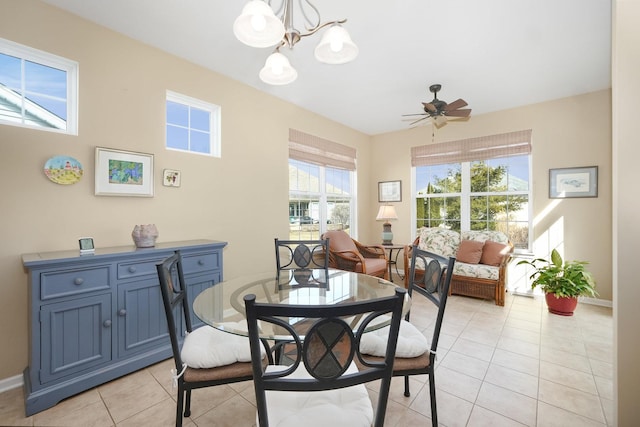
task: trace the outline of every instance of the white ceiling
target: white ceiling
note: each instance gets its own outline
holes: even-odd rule
[[[359,56],[351,64],[327,65],[315,61],[313,50],[322,36],[318,34],[303,39],[291,50],[282,50],[299,73],[298,79],[288,86],[269,86],[259,80],[258,73],[273,48],[258,49],[245,46],[234,37],[232,29],[233,22],[246,2],[241,0],[43,0],[49,3],[145,43],[186,59],[370,135],[409,128],[409,124],[400,115],[421,112],[421,102],[434,98],[427,88],[433,83],[443,84],[438,98],[450,102],[463,97],[474,115],[605,89],[611,87],[611,0],[404,0],[396,1],[364,0],[318,0],[314,2],[324,21],[347,18],[346,28],[359,48]],[[305,24],[296,20],[295,26],[302,31]],[[449,125],[463,126],[464,122]]]

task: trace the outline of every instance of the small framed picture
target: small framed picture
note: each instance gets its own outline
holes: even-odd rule
[[[401,182],[399,179],[398,181],[394,181],[378,182],[378,202],[401,202]]]
[[[561,168],[549,170],[549,198],[574,198],[597,197],[598,187],[598,166],[590,166],[588,167]]]
[[[154,154],[141,153],[100,147],[96,147],[95,170],[95,195],[102,196],[126,196],[153,197],[154,192],[153,171]]]
[[[181,175],[180,171],[168,169],[164,169],[163,174],[163,185],[171,187],[180,187]]]

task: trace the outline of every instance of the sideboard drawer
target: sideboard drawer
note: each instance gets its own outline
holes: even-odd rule
[[[220,269],[220,252],[216,252],[214,253],[207,253],[183,256],[183,269],[187,274],[202,272],[204,271]]]
[[[41,299],[44,300],[65,296],[108,289],[110,288],[109,271],[109,265],[104,266],[82,269],[67,270],[59,272],[50,272],[42,274],[40,283],[41,293]]]
[[[135,262],[122,263],[118,263],[117,268],[117,275],[118,279],[126,279],[149,275],[157,275],[157,271],[156,264],[162,260],[162,258],[155,258],[153,259],[147,259]]]

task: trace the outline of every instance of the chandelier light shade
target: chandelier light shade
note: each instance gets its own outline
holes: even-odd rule
[[[392,245],[393,234],[391,230],[391,225],[388,220],[397,220],[398,218],[396,211],[394,206],[390,205],[384,205],[380,207],[380,208],[376,218],[377,221],[385,221],[383,224],[382,241],[382,245]]]
[[[348,32],[340,24],[334,24],[324,33],[322,39],[315,49],[315,56],[318,61],[329,64],[341,64],[349,62],[355,59],[358,54],[358,48],[353,42]]]
[[[278,52],[273,52],[267,59],[265,65],[262,69],[259,74],[260,79],[266,83],[274,85],[285,85],[294,81],[298,76],[297,72],[290,64],[289,60],[282,54]]]
[[[262,48],[274,46],[282,41],[285,33],[285,28],[282,21],[276,16],[270,6],[262,0],[250,0],[244,7],[241,14],[235,21],[233,27],[234,34],[238,40],[247,45],[253,47]]]
[[[329,64],[342,64],[352,61],[358,54],[358,49],[352,40],[347,30],[342,27],[347,19],[330,21],[322,23],[319,11],[310,0],[280,0],[276,13],[271,7],[272,1],[250,0],[244,7],[241,14],[234,22],[233,31],[238,40],[249,46],[261,48],[275,46],[275,52],[267,59],[265,67],[259,73],[260,78],[266,83],[276,85],[283,85],[293,82],[297,77],[297,72],[280,51],[280,47],[287,46],[291,49],[303,38],[314,34],[323,28],[328,27],[315,50],[315,56],[318,61]],[[306,31],[302,32],[294,27],[294,3],[299,5],[299,15],[305,20],[303,27]]]

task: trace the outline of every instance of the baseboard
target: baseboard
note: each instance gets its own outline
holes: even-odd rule
[[[16,376],[0,380],[0,393],[14,389],[22,386],[23,384],[23,375],[16,375]]]
[[[579,302],[582,303],[612,308],[612,301],[595,298],[585,297],[579,297]]]

